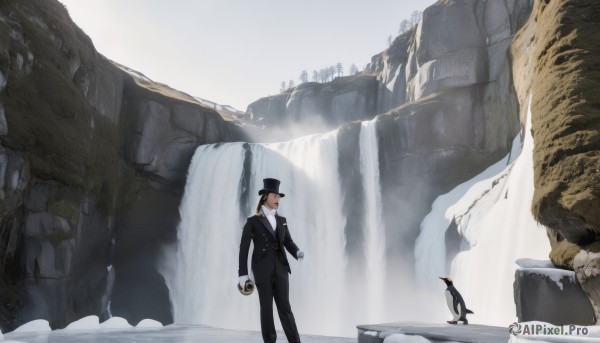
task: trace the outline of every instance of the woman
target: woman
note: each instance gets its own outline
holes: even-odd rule
[[[240,246],[239,259],[239,283],[242,288],[248,279],[248,269],[247,262],[250,243],[253,240],[254,246],[251,264],[255,279],[255,283],[259,293],[261,328],[264,343],[276,343],[276,334],[273,316],[273,299],[276,304],[280,320],[289,343],[299,343],[300,339],[289,301],[289,275],[291,271],[284,248],[295,258],[299,260],[303,260],[304,254],[292,240],[287,224],[286,218],[278,215],[277,211],[280,201],[285,195],[279,192],[280,180],[266,177],[263,181],[263,188],[258,192],[260,199],[257,205],[255,215],[248,218],[243,228]]]

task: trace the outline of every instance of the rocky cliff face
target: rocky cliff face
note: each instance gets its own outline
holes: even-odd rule
[[[332,82],[322,84],[306,83],[279,95],[261,99],[247,107],[253,120],[271,126],[296,124],[310,126],[320,118],[329,127],[347,123],[338,133],[340,155],[342,182],[349,191],[344,202],[349,223],[360,223],[361,202],[350,198],[360,193],[358,164],[349,145],[344,144],[358,141],[359,125],[351,121],[376,118],[379,144],[379,158],[388,255],[407,261],[412,261],[412,248],[419,231],[420,222],[429,210],[433,199],[476,174],[509,152],[512,141],[520,129],[520,103],[515,88],[508,49],[515,34],[528,18],[534,1],[466,1],[439,1],[424,11],[421,22],[412,30],[396,38],[388,50],[374,56],[363,72],[356,76],[337,78]],[[360,228],[346,227],[348,244],[360,245],[361,237],[354,235]]]
[[[588,295],[594,308],[596,324],[600,319],[600,243],[600,216],[597,209],[600,205],[600,173],[600,116],[598,112],[598,93],[600,89],[600,73],[598,69],[600,35],[596,28],[600,21],[600,4],[594,1],[566,1],[558,2],[536,1],[536,7],[524,35],[531,31],[536,31],[529,39],[531,47],[530,63],[531,87],[532,130],[535,139],[534,162],[535,192],[532,207],[532,211],[539,222],[546,226],[553,250],[550,255],[553,262],[561,268],[574,269],[581,285]]]
[[[249,139],[212,109],[202,106],[193,98],[99,56],[88,37],[71,23],[64,8],[56,1],[0,2],[0,301],[0,326],[4,331],[30,319],[47,318],[55,328],[86,315],[95,314],[105,318],[109,310],[134,322],[146,316],[167,323],[172,320],[167,290],[156,267],[162,245],[175,241],[179,203],[191,154],[199,144]],[[599,270],[597,266],[598,196],[597,82],[597,45],[598,4],[591,0],[554,2],[536,1],[533,16],[513,40],[533,9],[534,1],[440,1],[423,12],[423,19],[415,29],[397,38],[389,49],[375,56],[361,75],[339,78],[326,84],[307,83],[276,96],[260,99],[247,108],[255,123],[285,128],[292,123],[333,127],[343,124],[339,131],[340,172],[344,189],[354,190],[343,200],[348,216],[360,223],[360,203],[349,195],[360,194],[356,148],[361,127],[354,121],[376,118],[388,254],[410,262],[420,222],[436,197],[476,174],[509,151],[511,142],[520,129],[531,90],[536,167],[536,194],[532,211],[549,230],[555,264],[575,269],[587,293],[596,296]],[[360,245],[359,230],[348,227],[348,244]]]
[[[200,144],[227,141],[238,138],[239,131],[216,112],[202,106],[190,96],[153,82],[106,59],[96,52],[89,38],[71,22],[64,7],[58,1],[8,1],[0,3],[0,255],[2,259],[0,265],[0,327],[5,331],[31,319],[47,318],[53,327],[60,327],[83,316],[93,314],[106,318],[109,310],[133,321],[149,316],[165,323],[171,321],[168,296],[164,281],[155,269],[161,245],[174,239],[179,215],[177,209],[183,189],[187,167],[195,148]]]
[[[323,83],[308,82],[275,96],[260,99],[248,106],[247,113],[247,119],[252,123],[273,128],[285,128],[287,137],[274,137],[288,140],[297,136],[294,132],[305,134],[334,129],[344,123],[355,120],[367,120],[373,118],[377,111],[377,95],[378,83],[374,76],[366,75],[339,77],[331,82]],[[273,130],[257,133],[254,140],[261,142],[272,140]]]
[[[520,130],[519,117],[519,102],[513,83],[510,58],[507,52],[512,38],[528,17],[533,5],[530,1],[511,2],[477,1],[439,1],[424,11],[422,19],[415,30],[398,37],[390,49],[374,57],[367,70],[375,75],[378,82],[378,107],[388,112],[376,117],[379,146],[380,171],[388,253],[408,261],[412,261],[412,248],[419,231],[420,222],[429,211],[433,199],[476,174],[509,152],[512,140]],[[342,130],[340,134],[348,134],[354,130]]]

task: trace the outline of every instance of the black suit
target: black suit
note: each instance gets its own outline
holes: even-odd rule
[[[300,339],[289,301],[289,280],[290,268],[284,248],[296,259],[299,249],[291,238],[287,225],[286,218],[276,215],[276,227],[274,231],[265,215],[263,213],[248,218],[243,228],[240,246],[239,261],[239,276],[248,275],[247,261],[248,257],[250,242],[254,242],[254,247],[251,264],[255,279],[256,286],[259,294],[261,325],[261,329],[264,342],[271,343],[276,342],[276,334],[273,317],[273,300],[275,300],[278,312],[286,337],[290,343],[299,343]]]

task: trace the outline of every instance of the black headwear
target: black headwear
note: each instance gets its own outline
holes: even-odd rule
[[[279,189],[280,181],[276,179],[272,178],[266,178],[262,180],[264,185],[263,188],[257,194],[261,195],[265,193],[274,193],[279,194],[282,198],[286,195],[282,193],[279,193]]]

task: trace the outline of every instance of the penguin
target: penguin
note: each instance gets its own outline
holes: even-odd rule
[[[448,277],[438,277],[444,281],[447,286],[445,293],[448,308],[453,315],[453,320],[446,322],[452,324],[456,324],[460,321],[467,325],[468,321],[466,317],[467,314],[475,314],[471,310],[467,309],[463,298],[456,288],[454,287],[452,279]]]

